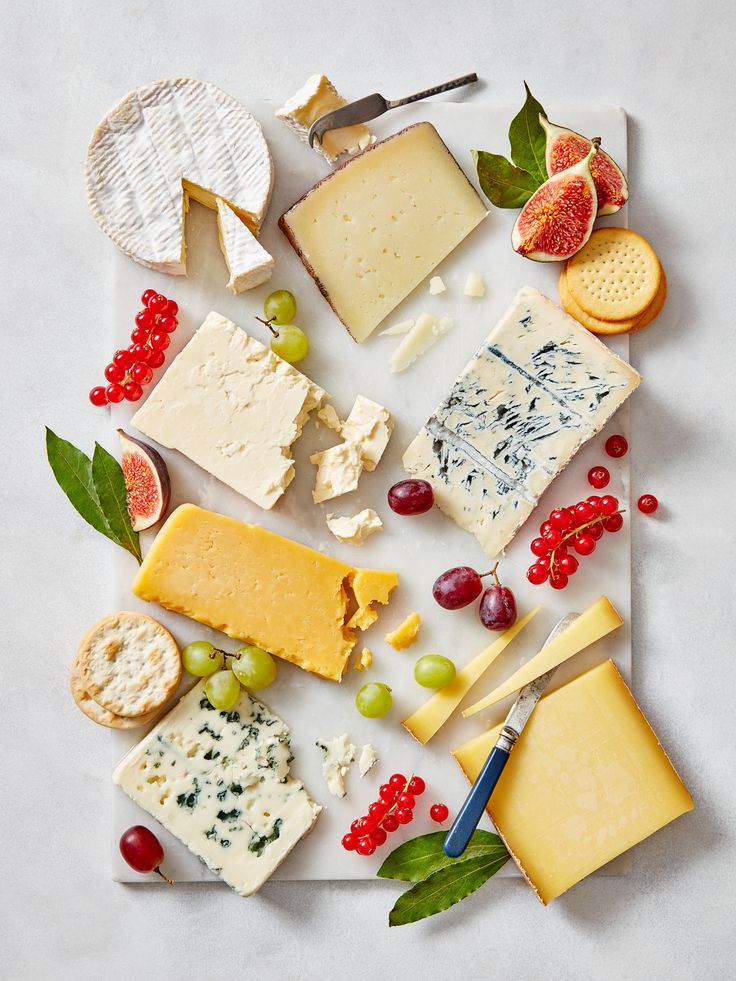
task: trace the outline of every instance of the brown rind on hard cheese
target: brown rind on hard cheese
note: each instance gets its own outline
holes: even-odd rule
[[[309,260],[303,252],[295,238],[288,223],[288,217],[291,211],[307,198],[318,188],[330,180],[338,173],[357,159],[376,150],[383,145],[393,140],[416,127],[429,125],[434,129],[437,136],[460,173],[471,188],[475,189],[465,173],[433,125],[427,121],[420,121],[405,128],[369,146],[359,154],[349,158],[335,168],[300,197],[278,220],[278,225],[284,234],[308,273],[325,299],[332,308],[334,313],[356,343],[358,342],[334,305],[328,291],[324,286]]]

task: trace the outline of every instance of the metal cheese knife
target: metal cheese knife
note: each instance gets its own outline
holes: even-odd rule
[[[515,744],[541,696],[548,686],[557,669],[553,668],[522,688],[506,718],[497,740],[450,829],[443,844],[444,851],[449,857],[457,858],[465,851],[501,775]],[[556,625],[545,642],[545,647],[567,628],[580,614],[570,613],[563,617]]]
[[[355,101],[322,116],[313,123],[308,134],[309,145],[313,148],[315,139],[321,142],[325,133],[330,130],[368,121],[380,116],[389,110],[464,86],[477,81],[477,73],[472,73],[401,99],[389,100],[376,93]]]

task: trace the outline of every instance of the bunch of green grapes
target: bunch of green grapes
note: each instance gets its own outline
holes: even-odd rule
[[[235,704],[241,692],[241,686],[254,689],[266,688],[276,680],[277,672],[275,660],[269,653],[253,645],[245,645],[229,658],[229,664],[226,664],[226,654],[207,641],[196,641],[183,648],[182,657],[184,668],[193,676],[207,678],[205,693],[213,707],[222,711],[229,711]]]

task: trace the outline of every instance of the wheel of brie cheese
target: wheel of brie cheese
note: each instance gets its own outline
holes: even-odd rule
[[[210,83],[183,78],[159,81],[128,93],[104,118],[93,134],[84,166],[90,208],[101,227],[124,252],[143,265],[173,275],[186,275],[184,223],[190,197],[216,211],[218,198],[227,203],[252,232],[257,235],[267,210],[273,184],[273,162],[259,122],[236,100]]]

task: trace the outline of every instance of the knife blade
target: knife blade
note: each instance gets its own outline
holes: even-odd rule
[[[523,687],[507,715],[497,740],[456,817],[443,843],[443,849],[449,857],[457,858],[465,851],[508,760],[511,752],[539,700],[551,681],[557,669],[553,668]],[[560,619],[544,643],[545,647],[570,626],[580,614],[570,613]]]

